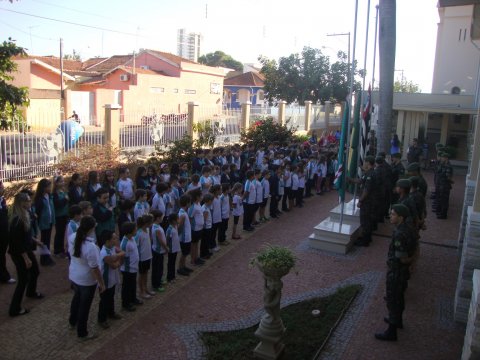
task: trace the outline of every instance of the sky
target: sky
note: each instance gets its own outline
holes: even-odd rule
[[[0,0],[0,40],[14,39],[18,45],[27,48],[28,53],[34,55],[59,55],[59,38],[63,39],[64,53],[72,53],[74,49],[85,60],[89,57],[128,54],[143,48],[176,53],[177,29],[182,28],[203,34],[202,54],[220,50],[245,63],[256,63],[260,54],[276,61],[281,57],[300,52],[305,45],[320,49],[334,61],[338,50],[348,51],[348,35],[330,36],[326,35],[350,32],[352,57],[354,37],[355,0],[299,0],[289,3],[267,0],[246,0],[234,2],[222,0],[114,0],[61,0],[19,0],[11,3],[7,0]],[[408,80],[418,84],[423,92],[430,92],[432,79],[438,18],[437,0],[397,0],[397,33],[395,78]],[[367,74],[366,88],[371,81],[373,66],[374,32],[377,1],[370,1],[369,36],[366,63],[365,54],[368,0],[358,0],[357,24],[355,56],[361,69],[366,64]],[[376,73],[378,74],[378,53],[377,49]]]

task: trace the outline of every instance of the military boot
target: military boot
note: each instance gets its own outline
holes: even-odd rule
[[[389,324],[389,326],[387,330],[385,332],[381,333],[376,333],[375,336],[376,339],[384,341],[397,341],[397,329],[395,325]]]
[[[404,320],[400,319],[400,322],[395,326],[399,329],[403,329],[403,321]],[[388,317],[384,317],[384,322],[388,324],[390,324],[390,321]]]

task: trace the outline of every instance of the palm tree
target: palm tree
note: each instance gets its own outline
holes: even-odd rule
[[[379,70],[380,74],[379,87],[379,103],[378,126],[377,137],[378,141],[377,150],[388,152],[389,146],[389,141],[391,137],[394,78],[396,40],[396,0],[380,0],[379,5]]]

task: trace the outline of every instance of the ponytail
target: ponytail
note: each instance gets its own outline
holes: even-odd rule
[[[79,258],[81,255],[81,247],[87,236],[90,231],[95,228],[96,223],[95,219],[91,216],[84,216],[81,220],[80,225],[77,231],[74,244],[74,251],[73,256]]]

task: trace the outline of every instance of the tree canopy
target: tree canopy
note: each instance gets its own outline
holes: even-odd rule
[[[305,47],[300,54],[298,53],[292,54],[286,57],[282,57],[277,61],[264,57],[260,57],[259,60],[262,65],[261,73],[265,76],[265,84],[264,89],[267,95],[268,101],[280,100],[284,100],[290,103],[296,101],[302,103],[306,100],[310,100],[314,102],[323,102],[327,101],[340,102],[345,100],[348,94],[349,90],[350,65],[347,60],[347,56],[343,51],[338,52],[336,61],[330,64],[330,58],[322,53],[320,49]],[[360,82],[354,81],[354,89],[360,89]],[[354,75],[363,75],[363,72],[356,70]]]
[[[198,62],[210,66],[215,66],[213,67],[219,66],[233,69],[239,71],[243,71],[243,64],[240,62],[234,59],[229,55],[217,50],[217,51],[203,55],[198,58]]]
[[[73,48],[72,54],[66,54],[62,57],[66,60],[72,60],[81,61],[81,54],[74,49]]]
[[[396,80],[394,83],[394,92],[409,93],[417,93],[421,92],[420,86],[412,81],[411,81],[404,79],[400,80]]]
[[[0,126],[3,128],[7,128],[6,124],[10,122],[20,114],[17,110],[17,106],[25,105],[28,101],[28,90],[24,87],[16,87],[9,83],[14,79],[12,73],[17,70],[17,64],[12,59],[17,56],[26,56],[26,52],[23,48],[16,45],[14,41],[9,38],[8,41],[4,41],[0,46]],[[8,127],[12,127],[9,124]]]

